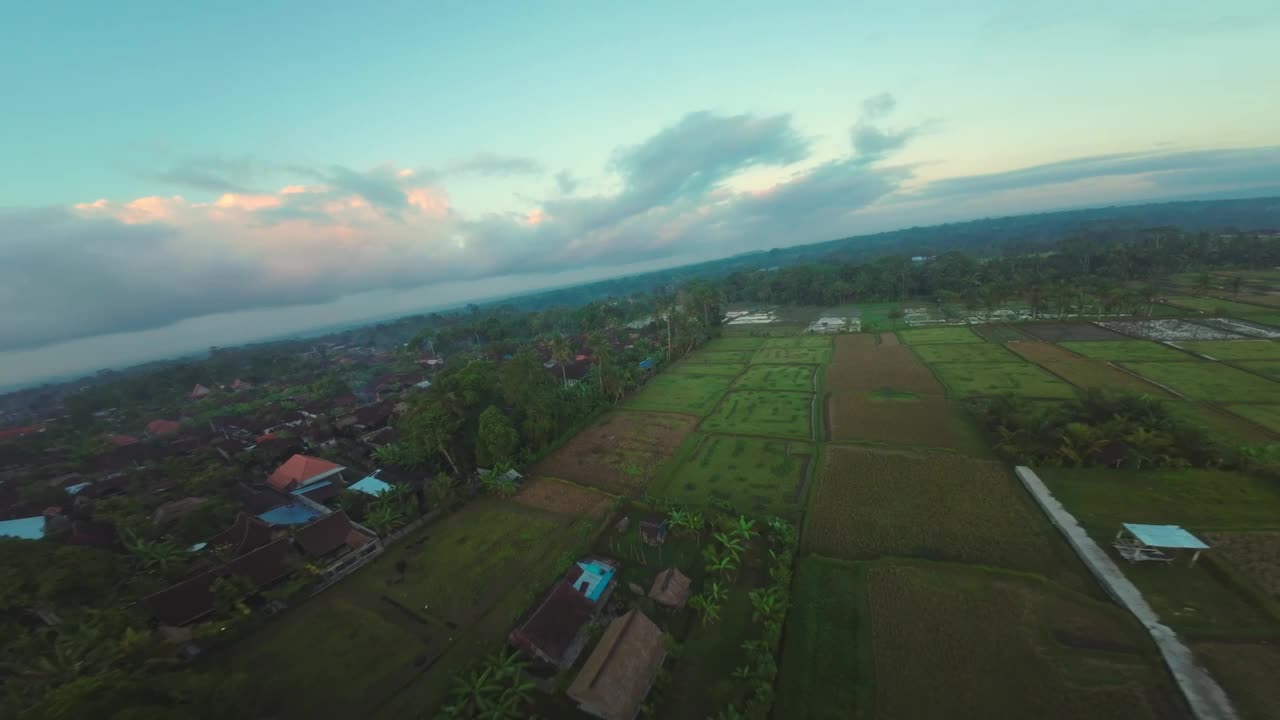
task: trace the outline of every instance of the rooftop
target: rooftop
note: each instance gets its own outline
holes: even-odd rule
[[[301,454],[295,454],[271,474],[268,479],[268,483],[277,490],[285,491],[301,485],[305,485],[322,480],[341,471],[345,468],[329,461]]]
[[[1174,525],[1156,525],[1124,523],[1123,527],[1138,540],[1147,546],[1159,548],[1186,549],[1193,549],[1198,550],[1209,549],[1208,545],[1181,527]]]

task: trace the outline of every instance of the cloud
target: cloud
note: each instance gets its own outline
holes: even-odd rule
[[[896,99],[890,93],[882,93],[864,100],[862,114],[850,131],[850,140],[855,152],[867,161],[878,160],[902,148],[923,130],[923,126],[916,126],[894,131],[881,128],[878,123],[892,113],[896,107]]]
[[[554,178],[557,184],[558,189],[562,194],[567,195],[573,194],[578,187],[579,183],[568,170],[563,170],[555,174]]]
[[[152,174],[147,177],[164,184],[192,190],[221,193],[236,193],[247,192],[257,177],[267,170],[262,164],[248,157],[236,159],[228,159],[214,156],[198,158],[190,158],[172,167]]]
[[[541,164],[531,158],[519,156],[511,156],[488,153],[478,153],[449,167],[448,174],[472,174],[489,177],[494,176],[503,176],[523,174],[541,174],[544,170]]]

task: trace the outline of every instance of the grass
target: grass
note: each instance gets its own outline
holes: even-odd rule
[[[678,363],[671,368],[668,372],[684,375],[712,375],[732,377],[736,377],[748,366],[744,363],[736,364],[716,364],[691,361]]]
[[[1233,404],[1227,406],[1230,411],[1248,419],[1276,433],[1280,433],[1280,405],[1267,405]]]
[[[451,675],[499,646],[512,621],[560,570],[557,562],[584,550],[597,521],[558,515],[499,500],[482,499],[439,521],[389,549],[381,558],[295,609],[289,611],[212,661],[233,669],[272,667],[271,673],[249,673],[248,695],[262,697],[264,714],[282,718],[307,718],[352,713],[367,715],[388,700],[393,707],[406,694],[417,712],[442,700]],[[308,687],[308,693],[280,695],[281,686]],[[396,567],[403,560],[404,574]]]
[[[740,351],[753,351],[764,345],[766,338],[762,337],[736,336],[734,337],[723,337],[714,339],[706,343],[701,350],[705,352]]]
[[[768,348],[832,348],[832,340],[830,336],[814,335],[798,335],[793,337],[779,338],[771,338],[766,340],[763,347]]]
[[[700,427],[702,431],[764,436],[808,441],[813,438],[812,422],[814,394],[787,393],[753,390],[737,390],[727,394],[716,410],[705,419]]]
[[[766,364],[807,365],[825,364],[830,359],[831,351],[828,347],[764,347],[757,351],[750,361],[754,364]]]
[[[1142,340],[1127,340],[1125,341],[1101,341],[1065,342],[1059,343],[1064,347],[1086,357],[1116,361],[1192,361],[1197,360],[1193,356],[1170,347],[1153,342]]]
[[[733,380],[730,376],[697,375],[685,373],[663,373],[654,378],[644,389],[627,400],[624,406],[631,409],[678,412],[705,415],[713,410]]]
[[[811,459],[812,448],[809,444],[729,436],[705,436],[694,452],[672,473],[665,486],[654,490],[652,494],[692,505],[706,506],[715,501],[724,502],[739,510],[753,515],[794,513],[799,510],[806,468]]]
[[[1263,340],[1239,340],[1237,341],[1200,341],[1179,343],[1179,345],[1195,352],[1204,354],[1219,360],[1267,360],[1280,361],[1280,343]]]
[[[788,615],[773,717],[783,720],[805,718],[840,720],[872,717],[869,704],[873,697],[874,683],[862,566],[813,556],[799,560],[792,585],[792,607]]]
[[[987,343],[956,343],[952,344],[926,344],[916,346],[912,349],[927,363],[951,362],[1007,362],[1016,363],[1021,362],[1020,358],[998,345]]]
[[[1280,385],[1244,371],[1217,363],[1205,362],[1182,363],[1146,362],[1131,362],[1124,365],[1142,376],[1171,388],[1189,399],[1218,402],[1280,402]]]
[[[1219,442],[1229,446],[1241,443],[1260,443],[1274,441],[1274,436],[1254,423],[1220,408],[1206,404],[1190,402],[1170,402],[1165,405],[1169,412],[1186,422],[1201,429]]]
[[[687,365],[714,364],[722,364],[742,366],[749,362],[755,350],[710,351],[702,350],[691,354],[676,364],[676,367]]]
[[[934,371],[952,395],[963,398],[986,396],[1008,393],[1026,397],[1067,399],[1075,397],[1076,393],[1073,387],[1036,366],[1020,363],[940,363],[932,366]]]
[[[1280,703],[1276,702],[1275,679],[1276,668],[1280,666],[1280,645],[1274,643],[1202,642],[1192,646],[1198,660],[1202,661],[1212,675],[1226,690],[1237,709],[1246,720],[1280,720]]]
[[[876,717],[909,720],[943,717],[965,718],[1114,719],[1183,717],[1180,699],[1140,628],[1118,607],[1028,577],[997,571],[936,564],[880,562],[866,569],[866,587],[876,679],[874,706]]]
[[[748,368],[733,384],[734,390],[766,390],[812,392],[814,388],[814,366],[791,366],[755,365]]]
[[[937,327],[935,328],[922,328],[902,330],[898,332],[899,338],[905,343],[912,345],[963,343],[979,343],[984,342],[982,338],[973,332],[967,327]]]
[[[1280,381],[1280,360],[1275,361],[1244,361],[1234,362],[1233,365],[1273,380]]]
[[[810,501],[803,542],[806,549],[818,554],[850,560],[866,560],[886,556],[912,557],[989,565],[1042,574],[1077,587],[1085,584],[1068,552],[1004,466],[998,463],[944,453],[893,452],[829,445],[824,450],[824,466]]]

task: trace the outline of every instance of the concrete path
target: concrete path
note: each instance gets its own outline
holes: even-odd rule
[[[1122,572],[1108,553],[1088,536],[1075,519],[1052,494],[1045,484],[1030,468],[1019,466],[1014,470],[1021,482],[1107,592],[1119,603],[1128,609],[1146,628],[1158,647],[1175,681],[1186,698],[1197,720],[1236,720],[1237,716],[1227,695],[1205,669],[1197,663],[1191,651],[1170,628],[1164,625],[1138,589]]]

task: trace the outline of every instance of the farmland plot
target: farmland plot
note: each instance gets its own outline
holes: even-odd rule
[[[978,343],[983,342],[982,338],[975,334],[968,327],[954,326],[952,327],[940,327],[912,329],[899,331],[899,336],[902,341],[910,345],[961,343]]]
[[[736,390],[727,394],[715,411],[704,420],[701,426],[702,431],[754,435],[804,440],[812,439],[813,394],[746,390]]]
[[[1240,340],[1236,341],[1211,341],[1178,343],[1180,346],[1197,353],[1207,355],[1218,360],[1280,360],[1280,344],[1264,340]]]
[[[1280,382],[1280,360],[1275,361],[1240,361],[1234,362],[1231,364],[1245,370]]]
[[[1225,340],[1240,339],[1238,334],[1180,319],[1160,319],[1156,320],[1103,321],[1098,324],[1130,336],[1160,341]]]
[[[715,375],[733,377],[738,376],[748,366],[744,364],[703,363],[691,361],[684,361],[673,366],[665,372],[687,375]]]
[[[830,440],[852,441],[921,447],[948,448],[979,454],[983,452],[985,445],[962,408],[956,403],[941,397],[923,397],[905,393],[894,395],[878,392],[860,394],[847,392],[829,395],[826,402]]]
[[[1274,436],[1256,424],[1226,410],[1208,404],[1185,401],[1167,403],[1166,407],[1171,414],[1194,426],[1198,427],[1219,441],[1229,445],[1241,442],[1259,443],[1274,441]]]
[[[786,348],[770,347],[764,347],[757,351],[752,358],[752,364],[818,365],[827,363],[832,351],[826,347],[790,347]]]
[[[1032,323],[1020,326],[1020,328],[1037,338],[1050,342],[1118,341],[1126,339],[1124,335],[1094,324],[1076,322],[1078,323]]]
[[[1277,697],[1276,686],[1276,668],[1280,668],[1280,646],[1272,642],[1245,643],[1241,642],[1196,642],[1191,644],[1197,659],[1203,662],[1211,674],[1224,688],[1243,718],[1250,720],[1280,720],[1280,701]]]
[[[1248,316],[1267,312],[1269,308],[1210,297],[1198,297],[1183,296],[1168,298],[1167,302],[1173,305],[1207,313],[1240,316]]]
[[[814,388],[814,376],[815,368],[811,366],[793,366],[755,365],[748,368],[734,383],[733,389],[738,390],[752,389],[757,390],[812,392]]]
[[[703,350],[689,354],[674,366],[679,367],[686,365],[715,364],[725,364],[742,366],[749,362],[755,350],[721,351],[707,351]]]
[[[1187,718],[1180,699],[1139,627],[1119,607],[1025,577],[1002,572],[933,564],[874,563],[866,569],[866,590],[875,668],[875,718],[918,720],[937,717],[1070,719],[1083,718]]]
[[[934,371],[952,394],[962,398],[987,396],[1009,393],[1025,397],[1040,398],[1072,398],[1076,396],[1074,388],[1038,367],[1023,362],[1013,363],[939,363],[932,366]]]
[[[630,409],[689,413],[697,415],[704,415],[712,411],[733,380],[731,376],[698,375],[686,373],[664,373],[657,376],[641,391],[627,400],[624,406]]]
[[[1000,324],[976,325],[972,329],[984,339],[990,343],[1002,344],[1007,342],[1028,340],[1029,336],[1013,325]]]
[[[854,393],[859,395],[886,388],[922,396],[942,396],[945,391],[933,374],[908,348],[899,345],[875,344],[871,335],[844,335],[836,337],[836,351],[832,361],[824,371],[825,386],[834,393]]]
[[[1157,361],[1161,362],[1196,361],[1196,357],[1168,346],[1152,342],[1136,340],[1111,342],[1107,341],[1087,342],[1062,342],[1061,346],[1086,357],[1116,361]]]
[[[611,493],[635,496],[645,494],[649,484],[671,458],[697,422],[695,418],[685,415],[625,411],[612,413],[583,431],[546,459],[530,470],[530,475],[554,477],[601,489]]]
[[[1241,370],[1218,363],[1202,362],[1187,363],[1177,362],[1125,362],[1124,366],[1143,376],[1169,387],[1190,399],[1219,402],[1260,402],[1280,403],[1280,384],[1265,379]]]
[[[654,495],[693,505],[707,505],[714,501],[722,501],[739,510],[753,515],[794,513],[799,511],[807,465],[811,459],[812,445],[802,443],[729,436],[705,436],[695,453],[678,467],[665,486],[654,490]]]
[[[1097,388],[1128,392],[1132,392],[1166,398],[1172,397],[1167,391],[1141,378],[1109,365],[1103,361],[1080,357],[1056,345],[1048,343],[1031,341],[1010,343],[1007,348],[1022,357],[1043,367],[1055,375],[1080,388]]]
[[[851,560],[872,559],[884,556],[915,557],[990,565],[1038,573],[1077,588],[1085,584],[1068,552],[1026,497],[1006,467],[998,463],[942,453],[912,453],[827,445],[818,485],[812,494],[803,545],[814,553]]]
[[[831,348],[832,344],[831,338],[827,336],[815,335],[796,335],[798,336],[783,338],[770,338],[765,341],[763,347],[768,348]]]
[[[766,342],[766,338],[762,337],[734,336],[736,337],[723,337],[714,339],[706,343],[702,348],[704,352],[743,351],[753,351],[759,348]]]
[[[1255,422],[1280,435],[1280,405],[1233,404],[1227,406],[1230,411]]]
[[[979,362],[990,363],[1009,362],[1018,363],[1022,361],[999,345],[987,343],[956,343],[954,344],[928,344],[916,346],[914,350],[926,363],[955,362]]]
[[[1227,318],[1208,318],[1198,320],[1199,323],[1246,336],[1265,339],[1280,339],[1280,328],[1273,326],[1277,323],[1269,318],[1268,320],[1273,325],[1264,325],[1257,322]]]
[[[1260,531],[1256,532],[1214,532],[1204,533],[1205,540],[1211,546],[1215,562],[1229,564],[1238,577],[1252,584],[1274,603],[1280,603],[1280,531]]]
[[[514,502],[526,506],[569,515],[579,515],[600,519],[608,513],[612,503],[612,497],[604,493],[552,478],[538,477],[525,482],[513,498]]]

